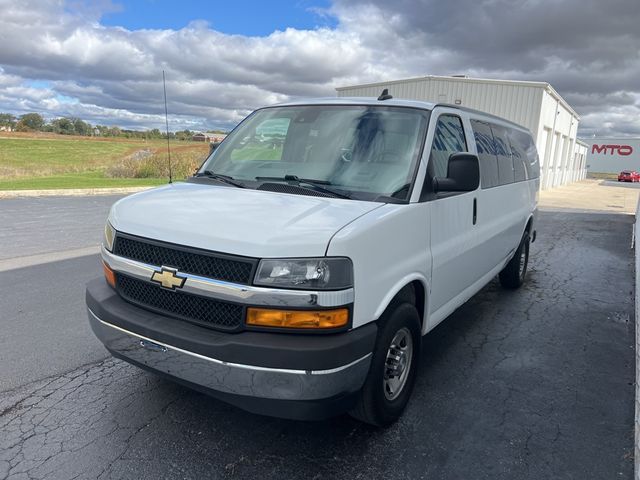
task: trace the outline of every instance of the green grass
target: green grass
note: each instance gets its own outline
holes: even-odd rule
[[[146,148],[156,148],[161,145],[159,141],[147,142],[137,140],[133,141],[109,140],[97,140],[75,137],[70,139],[48,138],[6,138],[0,137],[0,165],[4,171],[14,169],[24,172],[36,172],[44,170],[64,170],[68,168],[74,168],[83,169],[89,166],[99,166],[109,164],[113,159],[124,157],[127,153]]]
[[[161,164],[165,154],[166,144],[163,140],[153,140],[75,137],[57,136],[39,136],[26,134],[8,136],[0,136],[0,190],[25,189],[92,188],[160,185],[167,182],[161,172],[150,174],[148,178],[134,178],[142,175],[126,172],[113,176],[112,171],[127,162],[133,167],[139,165],[129,157],[140,150],[151,150],[155,159]],[[183,156],[190,172],[193,168],[191,164],[198,164],[209,149],[205,143],[175,142],[172,146],[172,152],[176,154],[176,167],[180,166],[178,161]]]
[[[89,171],[91,172],[71,173],[46,176],[28,177],[0,178],[0,190],[23,190],[91,188],[125,187],[146,186],[153,186],[165,184],[169,181],[165,178],[160,179],[156,178],[109,178],[104,176],[103,172],[97,171]]]
[[[608,173],[592,172],[588,172],[587,177],[587,178],[594,179],[615,180],[617,180],[619,174],[615,173]]]

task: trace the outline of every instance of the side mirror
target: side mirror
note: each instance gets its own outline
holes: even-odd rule
[[[473,154],[465,152],[452,153],[448,159],[447,178],[434,178],[433,183],[434,192],[464,192],[476,190],[479,186],[480,180],[479,161],[477,156]]]
[[[213,142],[209,144],[209,154],[213,153],[216,149],[217,149],[221,142]]]

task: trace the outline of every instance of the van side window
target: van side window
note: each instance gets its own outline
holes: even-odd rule
[[[509,140],[514,171],[515,182],[524,181],[528,179],[527,167],[528,161],[527,153],[521,142],[517,140],[515,136],[517,131],[509,128],[508,133]]]
[[[482,189],[494,187],[499,185],[499,178],[498,161],[496,155],[495,145],[492,132],[490,126],[486,123],[476,120],[471,120],[472,129],[474,134],[480,166],[481,185]]]
[[[493,135],[496,154],[498,162],[499,185],[509,184],[514,182],[514,171],[506,128],[498,125],[490,124]]]
[[[453,153],[467,151],[467,144],[461,119],[457,116],[444,114],[439,117],[436,126],[430,156],[430,163],[433,169],[433,175],[436,177],[446,177],[449,156]]]
[[[533,139],[529,133],[514,129],[510,130],[509,135],[512,146],[520,152],[526,157],[523,159],[526,172],[527,179],[534,179],[540,177],[540,169],[537,150]]]

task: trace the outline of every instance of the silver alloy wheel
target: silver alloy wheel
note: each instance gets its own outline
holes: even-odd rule
[[[519,272],[519,277],[522,281],[524,279],[525,271],[527,260],[527,244],[523,245],[523,246],[519,261],[519,267],[518,274]]]
[[[526,251],[524,247],[520,256],[519,269],[519,275],[522,279],[526,262]]]
[[[408,328],[404,327],[397,331],[389,347],[385,361],[385,369],[383,383],[384,393],[386,398],[391,401],[397,398],[402,391],[406,383],[411,367],[413,352],[413,342],[411,334]]]

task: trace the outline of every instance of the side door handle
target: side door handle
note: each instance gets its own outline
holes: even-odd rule
[[[475,197],[473,200],[473,225],[476,225],[477,219],[477,200]]]

